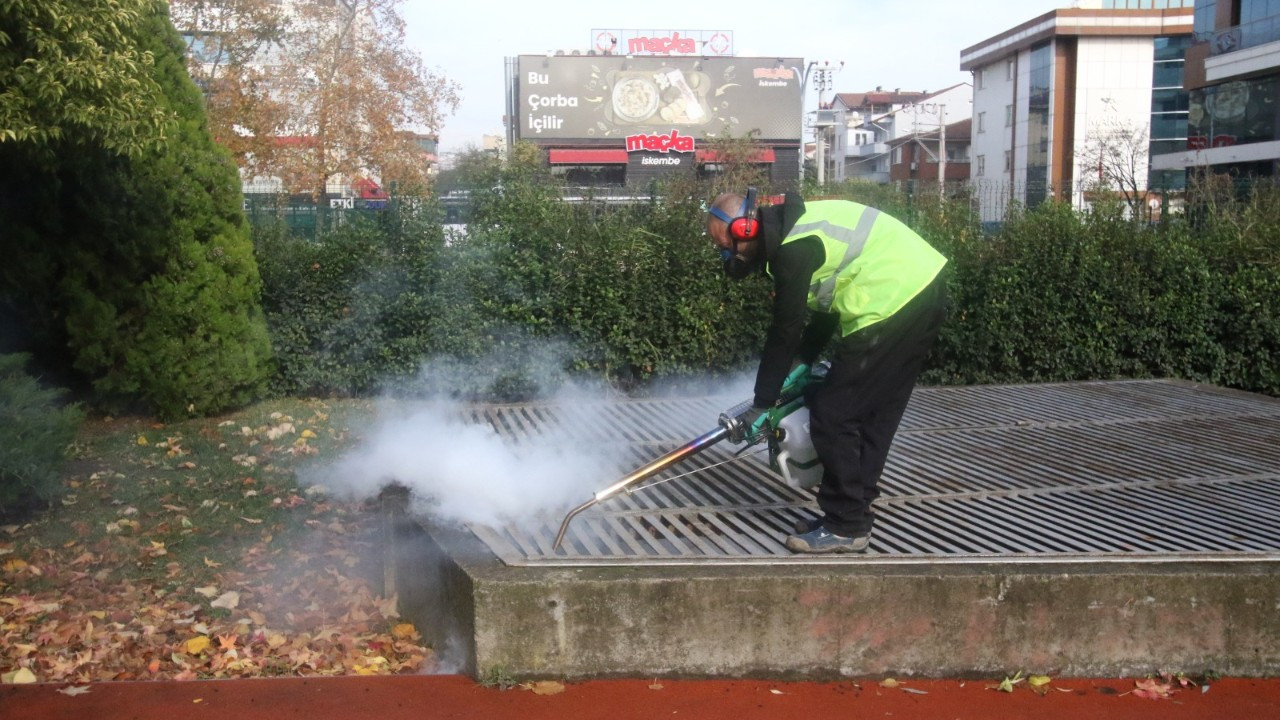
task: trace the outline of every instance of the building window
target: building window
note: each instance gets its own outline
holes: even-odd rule
[[[1186,147],[1188,142],[1189,93],[1182,88],[1186,49],[1192,44],[1192,38],[1187,36],[1159,37],[1154,39],[1153,87],[1152,96],[1148,153],[1153,156],[1172,151],[1178,146]],[[1153,188],[1182,189],[1185,185],[1185,173],[1153,171],[1149,171],[1147,186]]]
[[[1215,25],[1216,19],[1216,0],[1201,0],[1195,7],[1193,15],[1193,23],[1194,37],[1196,41],[1208,41],[1212,39],[1216,29]]]
[[[893,149],[892,154],[892,160],[893,164],[900,164],[902,161],[902,147],[898,146]]]
[[[1013,124],[1013,107],[1011,103],[1010,105],[1006,105],[1006,112],[1005,127],[1011,127]]]
[[[1194,0],[1103,0],[1102,9],[1168,9],[1194,6]]]
[[[623,186],[626,182],[626,172],[627,166],[623,164],[611,164],[609,165],[558,165],[552,167],[552,174],[563,178],[565,184],[570,186],[591,187]]]
[[[1012,171],[1012,151],[1006,150],[1004,153],[1004,172],[1009,173]]]
[[[1006,80],[1014,80],[1015,60],[1011,58],[1006,61]]]
[[[1028,104],[1027,111],[1027,127],[1026,188],[1025,202],[1028,208],[1035,208],[1046,199],[1048,192],[1049,148],[1053,59],[1053,47],[1050,42],[1032,48],[1030,55]]]
[[[981,177],[985,175],[985,155],[977,155],[974,170],[974,176]]]
[[[986,86],[986,68],[981,68],[976,71],[975,76],[975,84],[977,90],[983,90]]]
[[[977,132],[981,133],[985,132],[985,112],[978,112]]]

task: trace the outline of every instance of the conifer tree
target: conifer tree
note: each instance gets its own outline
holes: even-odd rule
[[[140,21],[118,34],[124,50],[146,59],[137,82],[159,87],[151,110],[169,116],[162,140],[125,153],[70,126],[58,135],[36,140],[0,142],[0,159],[16,170],[0,181],[0,221],[8,230],[0,241],[0,253],[15,260],[1,275],[0,320],[16,339],[28,350],[106,409],[144,411],[164,417],[211,413],[250,402],[261,394],[270,368],[270,344],[259,304],[260,282],[242,206],[238,174],[226,151],[215,145],[208,131],[200,94],[186,73],[181,44],[161,0],[136,0]],[[130,0],[88,0],[117,6]]]

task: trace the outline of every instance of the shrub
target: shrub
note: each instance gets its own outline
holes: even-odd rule
[[[280,228],[259,229],[255,235],[259,267],[265,282],[263,305],[279,369],[271,384],[274,392],[291,395],[356,395],[376,392],[384,381],[413,376],[422,360],[435,350],[441,310],[451,302],[437,291],[442,287],[441,276],[450,269],[436,262],[445,239],[433,207],[396,209],[371,217],[353,219],[314,242],[290,236]]]
[[[238,175],[227,153],[214,145],[206,127],[201,95],[186,73],[181,42],[167,19],[165,3],[148,0],[142,24],[128,39],[153,62],[149,72],[162,91],[158,110],[175,119],[164,142],[127,156],[98,147],[56,146],[44,154],[0,146],[0,154],[18,168],[0,181],[0,221],[6,229],[1,246],[17,266],[6,273],[0,304],[42,366],[75,380],[76,389],[90,391],[94,403],[106,410],[147,412],[164,418],[213,413],[250,402],[261,394],[270,371],[270,345],[259,305],[260,281],[243,212]]]
[[[743,175],[717,181],[687,179],[660,187],[657,201],[619,205],[593,200],[567,204],[535,151],[518,145],[512,161],[476,166],[467,233],[446,241],[434,210],[383,215],[341,228],[313,243],[259,233],[259,261],[267,282],[266,303],[281,369],[276,388],[286,393],[376,393],[388,379],[400,390],[423,387],[415,369],[430,362],[435,390],[473,399],[520,400],[545,390],[574,373],[640,392],[655,378],[736,371],[754,365],[769,318],[768,280],[726,281],[703,230],[702,204],[722,188],[760,181]],[[1055,201],[1012,213],[997,234],[985,235],[963,197],[942,202],[937,193],[899,193],[885,186],[852,183],[824,190],[824,195],[853,198],[909,219],[913,227],[950,259],[945,274],[951,310],[923,377],[926,383],[1030,382],[1171,376],[1280,395],[1280,235],[1276,194],[1213,200],[1201,211],[1199,225],[1177,220],[1158,226],[1129,222],[1119,207],[1099,203],[1087,214]]]
[[[60,392],[43,388],[24,370],[30,357],[20,354],[0,355],[0,435],[5,439],[0,445],[0,515],[10,515],[42,503],[46,504],[57,496],[60,488],[59,473],[65,459],[65,450],[73,440],[83,416],[77,407],[61,405]]]

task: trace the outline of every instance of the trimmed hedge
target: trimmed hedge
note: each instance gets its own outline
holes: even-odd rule
[[[1179,217],[1159,226],[1126,220],[1122,205],[1102,203],[1085,213],[1053,201],[1009,217],[998,234],[983,236],[963,203],[940,207],[931,195],[908,206],[905,197],[883,188],[852,185],[842,188],[844,196],[869,203],[868,192],[911,220],[918,231],[950,258],[947,274],[952,309],[924,377],[925,382],[953,384],[1032,382],[1126,378],[1181,378],[1280,396],[1280,197],[1280,190],[1261,184],[1245,194],[1234,194],[1212,183],[1193,185],[1194,221]]]
[[[736,371],[753,365],[768,322],[768,281],[727,282],[702,227],[700,203],[716,192],[705,183],[665,188],[665,201],[618,206],[599,202],[568,204],[534,161],[502,169],[472,191],[472,211],[465,236],[448,237],[431,203],[348,224],[315,243],[291,240],[277,232],[258,232],[258,256],[265,284],[264,302],[279,364],[276,391],[293,394],[360,394],[421,387],[422,381],[467,398],[510,400],[529,397],[575,373],[638,391],[654,378]],[[1114,206],[1082,214],[1054,202],[1009,218],[998,235],[983,235],[967,208],[903,196],[884,186],[847,186],[836,191],[904,218],[951,259],[946,272],[952,311],[924,375],[929,383],[1025,382],[1173,376],[1280,396],[1280,281],[1280,219],[1274,191],[1202,208],[1197,221],[1151,226],[1128,222]],[[418,372],[429,361],[435,371],[428,377]]]
[[[537,178],[507,178],[500,192],[477,191],[466,235],[446,236],[434,205],[395,208],[380,216],[354,219],[315,243],[288,237],[279,227],[257,231],[258,264],[264,280],[264,304],[279,369],[273,388],[283,394],[351,395],[422,387],[425,381],[462,397],[512,400],[534,396],[573,375],[596,377],[633,389],[654,377],[719,371],[739,367],[752,357],[763,331],[768,289],[763,281],[731,284],[720,276],[717,256],[701,231],[696,204],[607,207],[596,203],[564,204],[553,186]],[[434,364],[429,377],[418,372],[428,359]]]

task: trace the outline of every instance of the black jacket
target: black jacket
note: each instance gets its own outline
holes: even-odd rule
[[[822,266],[825,256],[824,246],[818,237],[812,236],[797,239],[783,246],[782,242],[805,211],[804,200],[795,194],[787,194],[782,205],[763,208],[759,211],[765,263],[774,283],[772,319],[762,351],[754,389],[754,404],[759,407],[771,407],[777,402],[782,384],[796,359],[811,364],[822,351],[838,324],[838,315],[834,313],[810,313],[807,306],[808,291],[813,273]]]

